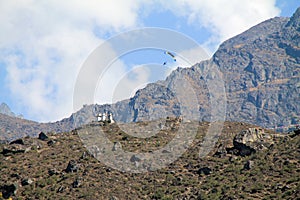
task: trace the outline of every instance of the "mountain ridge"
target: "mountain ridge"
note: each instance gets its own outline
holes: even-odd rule
[[[156,114],[161,117],[168,115],[178,115],[180,112],[180,106],[173,101],[169,101],[172,95],[172,91],[165,97],[157,95],[157,93],[165,93],[176,84],[175,78],[179,76],[190,77],[190,85],[194,86],[198,99],[197,105],[201,105],[201,109],[194,105],[190,105],[191,110],[197,110],[201,116],[201,120],[210,120],[209,97],[205,80],[210,78],[211,74],[204,74],[208,67],[212,63],[217,65],[219,70],[223,72],[227,98],[227,109],[226,119],[233,121],[243,121],[269,128],[293,125],[300,122],[297,118],[300,114],[300,108],[297,102],[299,91],[298,82],[300,77],[299,53],[296,47],[299,46],[299,33],[298,26],[300,9],[298,9],[291,18],[276,17],[265,21],[234,37],[223,42],[210,60],[203,61],[189,68],[178,68],[171,73],[165,80],[157,83],[153,83],[138,91],[135,96],[128,100],[119,102],[115,104],[102,106],[94,105],[95,108],[101,112],[107,110],[111,110],[115,115],[116,120],[124,122],[150,120]],[[90,116],[94,108],[90,107],[85,107]],[[166,111],[163,115],[158,113],[162,110]],[[199,90],[206,90],[206,93],[202,92]]]
[[[0,114],[4,114],[12,117],[24,118],[23,117],[22,115],[17,115],[13,112],[12,111],[9,106],[5,103],[4,102],[0,104]]]

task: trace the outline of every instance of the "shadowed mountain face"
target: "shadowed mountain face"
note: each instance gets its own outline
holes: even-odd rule
[[[219,112],[229,121],[241,121],[262,126],[266,128],[272,128],[276,126],[287,126],[299,123],[300,107],[299,101],[300,83],[300,7],[291,18],[283,18],[277,17],[258,24],[245,32],[224,42],[210,60],[204,61],[189,68],[178,68],[169,75],[165,81],[161,81],[147,85],[144,89],[138,90],[133,98],[110,105],[87,105],[70,117],[55,123],[38,125],[34,132],[28,131],[23,134],[36,135],[40,131],[54,130],[59,131],[68,131],[74,128],[90,122],[96,119],[95,115],[100,112],[109,111],[114,114],[114,119],[119,122],[133,122],[150,120],[172,116],[184,115],[184,119],[190,119],[204,121],[211,121],[218,114],[219,105],[226,109],[226,113]],[[1,138],[10,139],[5,132],[1,132]],[[20,134],[18,130],[8,130]]]

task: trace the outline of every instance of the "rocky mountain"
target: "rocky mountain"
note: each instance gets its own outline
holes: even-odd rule
[[[291,125],[299,124],[300,106],[300,23],[300,9],[299,7],[291,18],[276,17],[261,23],[238,35],[224,42],[210,60],[204,61],[189,68],[178,68],[164,81],[150,84],[138,91],[133,98],[110,105],[94,105],[86,106],[71,118],[79,125],[92,121],[95,110],[101,112],[107,110],[113,112],[116,120],[122,122],[132,122],[155,119],[175,115],[182,115],[184,110],[186,116],[195,116],[204,121],[210,121],[212,116],[212,108],[220,104],[226,104],[226,120],[233,121],[242,121],[270,128],[282,126],[287,127]],[[214,84],[222,86],[219,79],[224,81],[224,88],[226,96],[222,95],[222,88],[213,88]],[[219,92],[221,96],[211,98]],[[211,89],[216,91],[212,94]],[[218,70],[211,70],[213,67]]]
[[[138,156],[142,153],[155,154],[156,150],[162,148],[179,134],[175,121],[170,120],[164,129],[154,136],[147,138],[139,138],[129,135],[120,129],[119,124],[107,124],[103,126],[99,123],[91,123],[71,132],[59,134],[52,133],[47,135],[41,132],[38,138],[24,138],[13,141],[9,144],[0,144],[0,199],[64,199],[181,199],[299,199],[300,175],[299,149],[300,141],[300,130],[284,134],[280,134],[244,123],[236,122],[226,122],[219,140],[208,156],[199,159],[199,153],[203,139],[209,126],[208,122],[184,122],[180,125],[186,132],[197,126],[197,134],[192,143],[181,156],[172,163],[160,169],[143,173],[129,173],[117,170],[94,158],[96,154],[87,151],[87,146],[82,143],[80,132],[90,135],[98,134],[103,131],[109,139],[120,145],[112,147],[112,152],[116,152],[120,148],[135,155],[123,163],[133,167],[140,166],[143,160]],[[156,128],[157,121],[129,123],[122,124],[133,132],[137,129],[147,126],[152,130]],[[165,151],[164,154],[169,154],[172,152]]]
[[[21,115],[17,115],[13,112],[11,110],[9,106],[5,103],[1,103],[0,108],[0,114],[9,115],[7,116],[16,117],[23,118],[23,116]]]
[[[0,143],[4,143],[20,138],[27,136],[33,137],[37,137],[39,133],[43,131],[48,132],[62,132],[67,131],[73,129],[73,124],[70,124],[69,119],[68,120],[64,120],[52,123],[40,123],[28,120],[10,116],[2,114],[0,114]]]
[[[58,122],[38,125],[33,131],[24,131],[24,134],[37,135],[39,131],[68,131],[97,119],[95,115],[101,112],[108,111],[114,113],[114,119],[118,122],[132,122],[145,121],[179,115],[184,116],[184,120],[215,121],[225,120],[230,121],[239,121],[259,125],[266,128],[283,127],[299,124],[300,108],[300,18],[300,8],[298,8],[291,18],[276,17],[263,22],[236,36],[224,42],[210,60],[206,60],[188,68],[176,68],[164,81],[148,84],[145,88],[138,90],[132,98],[109,105],[86,105],[80,110],[71,116]],[[1,138],[10,139],[21,133],[19,129],[8,130],[7,126],[13,127],[13,120],[1,125],[0,130],[7,129],[0,134]],[[9,137],[7,131],[12,133]]]

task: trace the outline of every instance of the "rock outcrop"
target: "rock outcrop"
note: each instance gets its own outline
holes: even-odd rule
[[[273,143],[273,141],[270,135],[266,134],[265,134],[263,130],[258,128],[249,128],[249,129],[241,131],[240,133],[236,134],[233,140],[233,147],[231,148],[227,148],[227,152],[242,156],[247,156],[258,151],[264,150],[271,146]]]
[[[78,172],[77,171],[79,170],[79,166],[75,160],[70,160],[72,161],[69,161],[68,165],[65,171],[68,173]]]
[[[20,153],[24,153],[28,152],[31,148],[30,146],[26,146],[18,144],[10,144],[12,145],[7,145],[3,147],[2,154],[5,155],[10,155]]]
[[[1,103],[0,108],[0,113],[8,116],[22,118],[24,117],[21,115],[17,115],[13,112],[11,110],[9,106],[5,103]]]

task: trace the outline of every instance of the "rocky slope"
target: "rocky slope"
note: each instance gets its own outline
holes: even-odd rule
[[[299,156],[300,130],[282,135],[250,125],[243,123],[226,122],[221,136],[209,155],[204,158],[199,158],[200,147],[209,125],[208,123],[190,122],[183,122],[179,125],[187,131],[197,126],[197,135],[185,153],[171,164],[161,169],[144,173],[128,173],[119,171],[109,167],[102,162],[97,161],[84,147],[78,135],[79,130],[91,134],[102,130],[110,140],[120,144],[123,150],[136,153],[145,152],[152,153],[157,149],[161,148],[177,135],[176,122],[170,121],[169,125],[155,136],[143,139],[130,136],[120,129],[121,124],[108,124],[103,126],[99,123],[93,123],[71,132],[59,134],[40,134],[39,139],[29,138],[20,139],[4,145],[0,145],[0,197],[18,199],[168,199],[299,199],[300,167]],[[151,122],[123,123],[129,129],[156,125]],[[136,157],[125,162],[135,166],[141,161]]]
[[[281,126],[287,126],[299,123],[300,107],[300,83],[300,7],[291,18],[284,18],[276,17],[261,23],[257,25],[237,36],[224,42],[213,56],[211,60],[205,61],[188,68],[179,68],[171,73],[171,75],[164,81],[150,84],[137,92],[133,98],[111,105],[93,105],[87,106],[77,113],[77,117],[71,118],[80,125],[92,120],[93,112],[95,110],[101,111],[108,110],[113,112],[117,121],[126,122],[150,120],[171,115],[181,115],[184,106],[191,112],[187,115],[198,115],[200,120],[210,121],[214,105],[210,102],[212,95],[209,87],[218,81],[219,76],[223,78],[225,87],[227,108],[226,115],[226,119],[232,121],[242,121],[270,128]],[[187,100],[192,96],[191,92],[195,93],[196,99],[191,100],[184,105],[179,101],[178,92],[178,86]],[[222,74],[216,76],[216,71],[209,71],[212,66],[216,67]],[[180,86],[183,84],[182,79],[186,80],[185,86]],[[222,102],[217,100],[216,105]]]
[[[68,120],[64,119],[64,120],[53,123],[40,123],[32,121],[6,115],[2,114],[0,114],[0,143],[6,143],[13,140],[27,136],[36,137],[37,137],[39,133],[43,131],[48,132],[62,132],[70,130],[73,128],[73,124],[70,123],[69,118]]]

